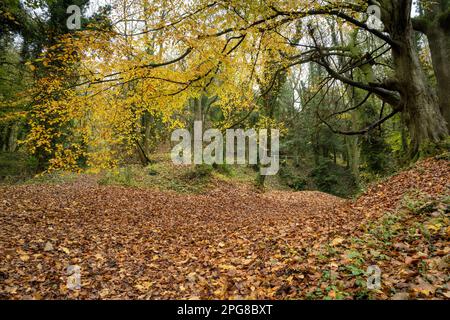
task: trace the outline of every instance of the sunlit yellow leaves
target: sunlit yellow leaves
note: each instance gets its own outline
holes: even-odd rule
[[[32,64],[30,63],[28,64],[27,64],[29,68],[31,71],[35,71],[36,67]]]
[[[134,286],[137,289],[142,292],[147,292],[152,286],[152,282],[150,281],[143,281],[141,282],[140,282]]]
[[[316,8],[320,5],[309,1],[271,1],[262,3],[249,1],[228,1],[222,4],[200,0],[185,2],[179,0],[168,2],[137,1],[130,9],[120,1],[116,2],[120,13],[112,30],[97,30],[93,28],[64,35],[57,43],[44,50],[44,54],[28,65],[33,69],[33,64],[45,66],[46,75],[38,80],[35,89],[36,97],[31,119],[31,131],[25,142],[33,153],[44,153],[52,169],[76,169],[82,162],[90,171],[113,167],[135,149],[142,116],[148,114],[158,117],[167,128],[175,128],[183,125],[179,119],[189,100],[204,95],[218,98],[214,105],[221,109],[224,119],[219,126],[225,128],[235,125],[239,114],[258,110],[256,97],[272,85],[273,75],[278,69],[287,69],[292,60],[288,58],[299,53],[299,48],[286,41],[286,37],[300,39],[304,36],[295,16],[298,11]],[[257,126],[282,128],[282,124],[272,122],[262,117]],[[132,28],[122,21],[130,16],[146,23]],[[292,19],[286,19],[286,15],[277,13],[278,9],[292,12]],[[56,147],[61,141],[66,141],[62,147]]]
[[[20,256],[20,260],[24,261],[22,262],[27,262],[30,258],[30,256],[25,254]]]
[[[223,264],[219,265],[219,267],[220,269],[225,271],[234,270],[236,269],[236,267],[232,265]]]
[[[336,238],[332,240],[331,245],[333,246],[337,246],[341,244],[345,241],[344,239],[340,237],[336,237]]]
[[[413,285],[412,288],[413,292],[417,293],[419,296],[426,297],[431,295],[435,293],[436,288],[432,285],[424,280],[420,278],[418,282],[418,284]]]

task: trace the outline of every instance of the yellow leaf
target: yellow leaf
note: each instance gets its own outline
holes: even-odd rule
[[[235,270],[236,268],[236,267],[232,265],[220,264],[219,267],[220,269],[227,270]]]
[[[152,286],[152,282],[148,281],[144,281],[140,283],[136,285],[135,284],[135,288],[142,292],[147,292],[150,288]]]
[[[69,255],[70,254],[70,250],[68,248],[64,247],[60,247],[60,250]]]
[[[332,246],[337,246],[344,242],[344,239],[340,237],[336,237],[338,238],[333,239],[331,243]]]
[[[419,279],[418,284],[412,286],[412,290],[422,295],[427,296],[433,295],[436,289],[434,286],[427,282],[421,279]]]
[[[23,255],[22,256],[21,254],[20,259],[25,262],[29,260],[30,258],[30,256],[25,254]]]

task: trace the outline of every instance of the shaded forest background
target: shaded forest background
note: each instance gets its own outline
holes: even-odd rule
[[[175,172],[168,160],[170,132],[177,126],[192,128],[194,120],[202,120],[208,127],[221,129],[263,127],[282,128],[279,177],[267,179],[258,175],[259,167],[239,168],[227,165],[195,166],[179,173],[180,185],[171,186],[180,190],[194,178],[201,182],[216,173],[226,178],[252,182],[260,187],[266,185],[297,190],[318,190],[346,197],[356,194],[370,182],[390,175],[421,157],[437,154],[449,148],[448,136],[450,79],[450,8],[448,0],[430,1],[378,1],[382,9],[383,32],[366,28],[366,7],[371,1],[334,2],[292,5],[284,2],[239,3],[235,1],[195,1],[172,16],[176,4],[168,1],[115,1],[89,9],[89,0],[5,0],[0,6],[0,180],[8,183],[26,180],[41,172],[90,171],[101,172],[103,182],[136,185],[173,183]],[[161,111],[158,104],[149,107],[135,106],[135,100],[125,100],[140,95],[138,87],[125,76],[113,80],[119,91],[106,93],[123,99],[122,111],[128,115],[119,120],[129,127],[111,126],[114,137],[91,144],[78,129],[87,118],[86,114],[61,121],[60,104],[53,108],[53,101],[85,102],[69,99],[70,94],[81,97],[81,92],[69,92],[73,87],[102,85],[110,80],[103,69],[102,77],[88,77],[80,71],[84,56],[60,45],[69,39],[88,45],[91,36],[105,35],[110,42],[123,40],[129,50],[128,59],[141,66],[147,57],[154,57],[152,69],[169,68],[157,74],[151,73],[153,80],[166,76],[165,82],[155,82],[154,87],[181,86],[185,83],[199,83],[192,89],[174,90],[173,99],[158,102],[168,106],[169,111]],[[228,19],[232,30],[217,31],[216,37],[226,44],[222,53],[228,51],[231,61],[224,55],[219,56],[210,42],[192,44],[194,51],[211,45],[211,49],[184,63],[185,57],[177,42],[170,50],[157,39],[171,35],[179,40],[178,33],[155,22],[157,16],[166,24],[181,24],[197,15],[199,19],[218,6],[215,19]],[[251,99],[236,101],[231,105],[222,97],[239,92],[235,88],[229,89],[225,80],[229,65],[249,58],[247,65],[259,65],[251,73]],[[126,13],[135,6],[144,6],[145,26],[136,27],[149,37],[140,40],[145,46],[143,56],[135,55],[129,33],[135,16]],[[83,8],[82,31],[68,30],[66,9],[72,3]],[[62,77],[65,87],[58,86],[46,96],[41,93]],[[204,72],[200,67],[207,60],[218,64]],[[177,78],[176,72],[184,68],[191,78]],[[117,23],[113,13],[122,10],[125,14]],[[277,47],[269,42],[281,39],[286,41]],[[90,129],[95,131],[102,123],[91,122]],[[124,67],[117,65],[116,69],[125,74]],[[141,73],[132,75],[142,79],[147,77]],[[169,109],[175,98],[177,107]],[[185,51],[188,59],[192,48]],[[40,126],[45,134],[36,131]]]

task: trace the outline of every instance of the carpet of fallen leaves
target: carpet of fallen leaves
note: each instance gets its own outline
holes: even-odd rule
[[[412,230],[412,239],[406,237],[400,226],[381,241],[374,230],[384,225],[386,212],[396,212],[403,206],[407,192],[417,192],[428,201],[449,194],[450,170],[448,161],[429,159],[419,163],[413,168],[372,187],[356,201],[345,200],[319,192],[275,192],[259,193],[244,187],[220,187],[205,194],[190,195],[121,187],[101,186],[89,181],[58,185],[24,185],[0,187],[0,299],[221,299],[388,298],[448,298],[448,269],[449,245],[448,208],[439,207],[424,211],[434,214],[431,218],[440,220],[436,233],[428,237],[422,236],[420,227]],[[365,267],[372,264],[381,265],[383,287],[370,292],[365,289]],[[81,288],[75,291],[67,288],[67,268],[70,264],[81,268]],[[424,214],[415,219],[420,223],[428,216]],[[388,226],[401,224],[399,218]]]

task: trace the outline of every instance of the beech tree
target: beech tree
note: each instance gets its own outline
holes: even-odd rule
[[[111,159],[122,153],[118,147],[136,151],[136,141],[140,141],[142,115],[156,117],[169,127],[177,127],[176,117],[191,100],[203,96],[214,97],[214,105],[220,108],[224,118],[221,124],[223,128],[234,127],[260,108],[267,111],[261,121],[270,126],[274,97],[293,67],[305,64],[316,64],[327,73],[327,86],[338,84],[366,92],[357,96],[362,101],[356,101],[331,115],[341,115],[363,107],[369,97],[375,97],[385,105],[378,120],[362,128],[333,126],[320,115],[321,120],[335,133],[349,135],[366,134],[398,114],[402,115],[411,139],[411,152],[416,153],[421,143],[428,140],[438,141],[447,135],[448,87],[448,36],[448,1],[432,2],[421,1],[419,8],[423,14],[413,19],[413,0],[351,1],[204,1],[153,1],[143,0],[128,2],[114,1],[111,27],[106,30],[90,29],[66,35],[39,59],[44,65],[59,59],[59,65],[35,87],[38,94],[34,104],[37,111],[27,141],[33,152],[39,147],[50,154],[54,166],[76,165],[78,158],[85,157],[94,166],[114,165]],[[414,37],[415,28],[428,35],[439,90],[435,90],[426,75]],[[71,122],[71,146],[50,147],[49,143],[60,131],[40,125],[50,117],[54,123]],[[380,7],[382,28],[376,30],[367,24],[369,4]],[[266,105],[257,106],[259,97]],[[70,76],[76,83],[64,81]],[[337,32],[342,36],[333,38]]]
[[[428,40],[431,53],[434,71],[438,86],[437,85],[441,112],[447,123],[447,130],[449,130],[450,122],[450,1],[446,0],[432,1],[427,1],[421,0],[419,4],[420,15],[412,19],[414,30],[425,34]]]

